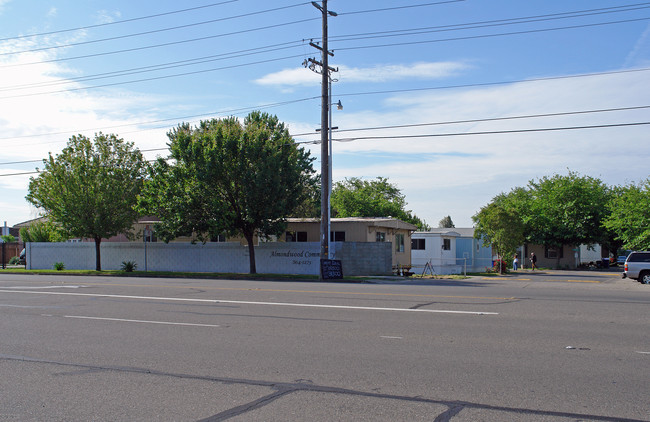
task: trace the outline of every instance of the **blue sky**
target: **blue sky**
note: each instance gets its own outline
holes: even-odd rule
[[[351,177],[386,177],[403,191],[410,210],[433,226],[449,214],[458,227],[471,227],[471,217],[497,194],[546,175],[576,171],[616,186],[647,179],[650,153],[650,2],[590,0],[393,1],[329,0],[329,9],[339,14],[329,19],[330,65],[339,69],[333,76],[333,102],[341,100],[344,110],[333,110],[334,140],[333,181]],[[320,139],[314,131],[320,124],[320,76],[301,66],[304,59],[320,56],[308,41],[321,41],[321,14],[310,2],[241,0],[132,1],[0,0],[0,223],[16,224],[39,215],[25,200],[30,174],[50,152],[59,153],[72,134],[115,133],[144,150],[166,148],[166,132],[181,122],[233,115],[242,117],[257,107],[278,116],[301,143]],[[305,144],[316,158],[315,168],[320,169],[320,145]],[[166,153],[160,150],[145,152],[148,159]]]

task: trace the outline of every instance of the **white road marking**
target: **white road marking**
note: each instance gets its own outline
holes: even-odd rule
[[[380,336],[381,338],[388,339],[403,339],[403,337],[393,336]]]
[[[82,286],[76,285],[52,285],[50,286],[7,286],[4,288],[9,289],[27,290],[48,289],[56,289],[60,288],[69,289],[76,289],[81,288],[87,286],[80,285]]]
[[[47,292],[25,291],[19,291],[7,290],[1,289],[0,293],[38,294],[45,295],[56,295],[85,297],[106,298],[126,299],[149,300],[158,300],[184,302],[213,303],[248,305],[279,306],[333,309],[362,310],[388,311],[397,312],[436,313],[460,314],[475,315],[498,315],[498,313],[492,312],[466,311],[443,310],[421,309],[370,307],[354,306],[314,304],[294,303],[270,302],[242,301],[211,299],[181,298],[175,297],[174,298],[122,295],[101,294],[79,293]]]
[[[636,353],[643,354],[650,354],[650,351],[636,351]]]
[[[124,322],[147,323],[151,324],[172,325],[188,326],[207,327],[220,327],[220,325],[205,324],[189,323],[182,323],[159,321],[138,320],[128,319],[108,318],[100,317],[78,316],[66,315],[63,317],[68,318],[81,319],[98,320],[109,321]]]

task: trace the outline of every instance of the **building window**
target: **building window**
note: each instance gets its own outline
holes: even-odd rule
[[[330,234],[330,241],[333,242],[345,242],[345,232],[343,231],[331,231]]]
[[[395,237],[395,247],[397,252],[404,252],[404,234],[396,234]]]
[[[451,239],[443,239],[442,249],[445,250],[451,250]]]
[[[211,235],[210,241],[213,242],[217,242],[221,243],[226,242],[226,236],[223,234],[218,234],[220,235],[212,236]]]
[[[379,242],[385,242],[386,238],[386,233],[384,232],[376,232],[376,241]]]
[[[419,239],[412,239],[412,244],[411,249],[414,250],[424,250],[426,249],[425,244],[425,239],[423,238]]]
[[[307,232],[302,231],[296,232],[287,231],[285,235],[285,241],[288,242],[307,242]]]
[[[554,259],[561,258],[559,259],[563,258],[563,247],[545,247],[545,258]]]

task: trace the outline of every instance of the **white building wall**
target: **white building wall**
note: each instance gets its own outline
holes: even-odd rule
[[[412,271],[417,274],[422,272],[426,264],[430,262],[436,274],[444,275],[449,274],[461,274],[463,270],[462,262],[458,262],[456,258],[456,238],[452,236],[445,236],[438,233],[420,232],[414,232],[411,239],[425,239],[425,250],[411,250]],[[450,239],[450,250],[443,250],[443,239]]]
[[[146,244],[146,252],[144,242],[106,242],[101,244],[101,266],[103,270],[120,270],[124,261],[134,261],[137,265],[137,271],[206,272],[229,273],[248,273],[250,269],[248,246],[242,246],[239,242],[195,244],[187,243],[169,243],[155,242]],[[320,242],[270,242],[261,243],[255,247],[256,269],[258,273],[280,274],[320,275]],[[26,246],[26,269],[52,269],[55,263],[62,262],[67,270],[95,270],[95,244],[91,242],[65,243],[40,243],[28,242]],[[379,242],[332,242],[330,246],[335,258],[342,261],[344,275],[391,275],[391,262],[392,244]]]

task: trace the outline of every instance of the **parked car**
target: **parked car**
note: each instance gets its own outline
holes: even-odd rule
[[[19,256],[19,264],[21,265],[25,265],[26,263],[26,253],[25,248],[23,248],[20,253]]]
[[[619,264],[619,265],[623,266],[627,258],[627,256],[626,255],[622,255],[617,257],[617,261]]]
[[[628,254],[624,267],[623,278],[630,278],[645,284],[650,284],[650,251],[636,251]]]

